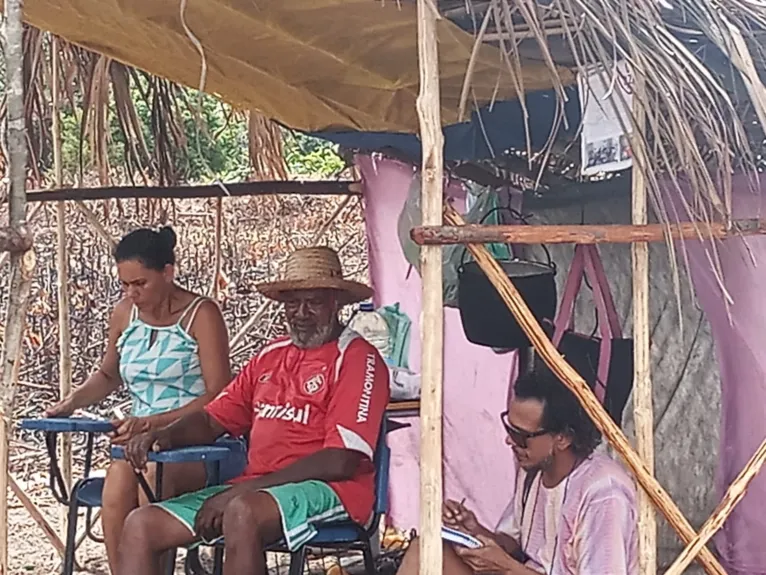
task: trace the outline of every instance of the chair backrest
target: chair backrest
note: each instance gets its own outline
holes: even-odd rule
[[[387,444],[387,435],[388,431],[387,418],[384,416],[374,456],[375,478],[375,500],[374,513],[378,515],[385,514],[388,510],[389,475],[390,457],[390,450]]]

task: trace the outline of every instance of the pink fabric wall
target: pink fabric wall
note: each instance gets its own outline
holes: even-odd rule
[[[720,242],[717,249],[721,264],[723,282],[733,301],[727,313],[724,297],[710,260],[715,255],[708,242],[686,241],[684,247],[688,255],[694,287],[701,306],[710,323],[715,345],[721,382],[721,422],[718,484],[721,495],[741,470],[766,436],[766,354],[764,346],[766,331],[766,299],[763,294],[766,283],[766,236],[752,236],[744,239],[736,238]],[[715,540],[729,575],[766,575],[766,547],[763,543],[766,532],[766,474],[762,471],[750,485],[747,494],[735,509]],[[736,177],[732,204],[735,218],[759,218],[764,214],[764,184],[758,192],[751,190],[751,182],[745,177]],[[683,210],[677,205],[676,214],[683,220]],[[667,197],[672,200],[673,193],[667,192]]]
[[[506,405],[510,382],[515,375],[516,354],[498,355],[489,349],[473,345],[465,339],[457,309],[445,309],[444,406],[444,476],[446,497],[466,501],[486,526],[494,528],[515,487],[515,464],[511,451],[505,444],[499,415]],[[397,221],[402,210],[414,172],[412,167],[395,161],[361,155],[355,159],[364,183],[365,213],[369,252],[371,282],[375,288],[375,305],[386,305],[398,302],[413,322],[409,366],[416,372],[420,367],[420,343],[421,281],[417,270],[411,269],[403,254],[397,234]],[[419,427],[417,417],[409,417],[412,428],[399,430],[388,437],[392,453],[390,477],[390,523],[402,529],[417,528],[419,513]],[[447,196],[464,198],[463,186],[453,182],[446,190]]]

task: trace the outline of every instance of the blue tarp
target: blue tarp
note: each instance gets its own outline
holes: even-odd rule
[[[473,113],[470,121],[444,126],[445,147],[444,152],[446,161],[465,160],[463,161],[490,159],[511,148],[526,149],[527,145],[523,108],[518,100],[498,102]],[[415,161],[420,161],[421,149],[419,137],[414,134],[378,132],[343,131],[322,131],[309,134],[331,141],[346,148],[368,152],[386,149],[392,149]],[[529,116],[528,124],[530,141],[532,150],[540,150],[550,137],[557,108],[556,95],[551,89],[527,94],[526,103]],[[566,124],[559,128],[558,139],[570,140],[576,135],[581,117],[580,103],[576,86],[565,89],[568,97],[565,107]]]

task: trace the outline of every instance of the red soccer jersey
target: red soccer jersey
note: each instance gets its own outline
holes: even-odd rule
[[[387,367],[375,348],[352,330],[346,329],[337,340],[314,349],[302,349],[292,344],[289,338],[280,339],[266,346],[205,409],[232,435],[239,436],[249,432],[248,462],[245,471],[235,482],[272,473],[324,448],[347,448],[364,453],[368,458],[351,480],[330,483],[353,520],[363,524],[370,518],[374,499],[374,470],[372,459],[389,395],[389,376]]]

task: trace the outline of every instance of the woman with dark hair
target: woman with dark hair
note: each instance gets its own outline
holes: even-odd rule
[[[71,415],[75,410],[97,404],[124,384],[132,400],[131,416],[115,420],[112,444],[122,445],[139,433],[161,428],[189,413],[199,410],[217,395],[231,379],[227,330],[220,310],[215,302],[180,287],[174,282],[176,234],[169,226],[160,230],[138,229],[123,237],[113,252],[125,296],[114,308],[110,321],[107,348],[99,368],[80,386],[45,413],[50,417]],[[145,500],[134,471],[126,461],[114,460],[108,467],[103,494],[102,520],[109,563],[114,571],[117,549],[125,519],[129,513]],[[163,474],[163,499],[202,488],[206,481],[204,463],[166,465]]]

